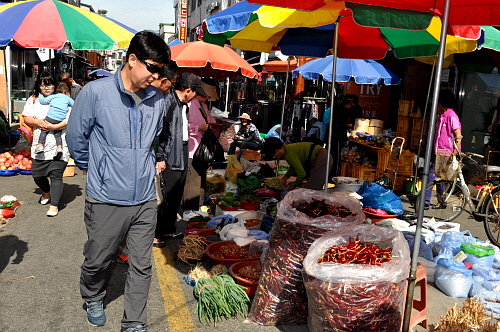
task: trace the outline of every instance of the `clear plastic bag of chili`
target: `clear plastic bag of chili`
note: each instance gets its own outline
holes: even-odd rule
[[[248,317],[252,323],[263,325],[273,325],[299,323],[306,323],[308,314],[307,297],[301,274],[303,261],[311,244],[322,235],[343,225],[356,225],[362,222],[364,218],[359,201],[342,193],[325,194],[324,192],[305,189],[296,189],[288,194],[279,204],[277,217],[274,223],[268,249],[262,267],[262,272],[257,291]],[[317,211],[336,210],[341,210],[342,214],[323,214]]]
[[[374,225],[363,224],[350,227],[343,227],[327,233],[315,241],[310,247],[307,255],[304,260],[304,282],[307,293],[309,310],[308,323],[309,331],[399,331],[404,311],[404,295],[405,281],[409,273],[410,254],[407,242],[399,231]],[[369,256],[364,255],[368,249]],[[377,261],[376,256],[382,260]]]

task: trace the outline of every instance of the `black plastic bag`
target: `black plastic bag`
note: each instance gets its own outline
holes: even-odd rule
[[[193,156],[192,165],[198,174],[203,177],[205,175],[210,163],[223,162],[225,161],[224,155],[224,151],[222,147],[218,141],[210,127],[205,131],[205,132],[198,147]]]
[[[384,175],[384,176],[381,177],[374,180],[373,183],[375,183],[381,186],[386,189],[392,190],[393,188],[393,181],[388,177]]]

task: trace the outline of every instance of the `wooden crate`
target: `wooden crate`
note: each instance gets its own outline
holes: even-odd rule
[[[345,162],[340,162],[340,165],[339,176],[350,177],[352,177],[353,170],[353,166],[358,164],[347,163]]]
[[[418,149],[420,142],[420,134],[412,134],[411,137],[410,141],[408,145],[411,148],[409,149],[414,149],[414,150]]]
[[[411,134],[412,130],[413,118],[406,116],[399,116],[398,119],[397,126],[397,130],[395,130],[399,133],[403,133]]]
[[[415,101],[413,100],[401,100],[399,101],[398,114],[400,116],[416,116],[415,108]]]
[[[353,168],[353,172],[352,177],[356,178],[360,178],[364,180],[365,181],[374,181],[376,178],[376,169],[374,168],[369,168],[363,167],[360,165],[354,165]]]
[[[412,118],[412,134],[416,134],[420,135],[422,124],[424,127],[424,135],[427,135],[428,129],[428,120],[424,122],[422,118]]]
[[[406,180],[410,179],[410,177],[414,175],[413,173],[403,172],[400,173],[398,172],[395,183],[394,184],[394,191],[404,191],[404,183]]]
[[[378,170],[383,172],[389,165],[391,169],[396,170],[396,166],[398,162],[397,156],[391,156],[390,150],[390,146],[388,144],[378,151],[378,155],[377,168]],[[413,172],[413,161],[415,154],[408,150],[402,150],[401,157],[399,161],[399,165],[398,172],[406,172],[410,173]],[[391,157],[390,162],[390,166],[389,163],[389,157]]]

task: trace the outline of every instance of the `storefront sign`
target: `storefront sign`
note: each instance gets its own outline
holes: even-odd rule
[[[378,119],[387,123],[388,119],[388,113],[390,97],[390,89],[386,86],[382,85],[364,84],[357,84],[354,82],[348,82],[347,93],[350,94],[356,94],[359,98],[359,105],[362,107],[364,118],[371,119]]]
[[[188,6],[188,0],[180,0],[179,2],[180,6],[179,27],[179,39],[183,42],[187,42],[187,26]],[[192,0],[195,1],[197,0]]]

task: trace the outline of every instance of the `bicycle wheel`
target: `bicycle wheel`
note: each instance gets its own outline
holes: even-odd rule
[[[496,246],[500,246],[500,193],[500,189],[496,187],[491,193],[485,207],[485,211],[484,226],[488,239]]]
[[[426,189],[433,188],[430,201],[430,205],[424,210],[424,218],[435,218],[436,221],[451,221],[457,218],[462,212],[466,203],[462,189],[460,185],[451,181],[440,181],[429,182]],[[437,185],[440,185],[443,189],[443,194],[438,194]],[[417,199],[416,208],[417,212],[420,205],[420,194]]]

